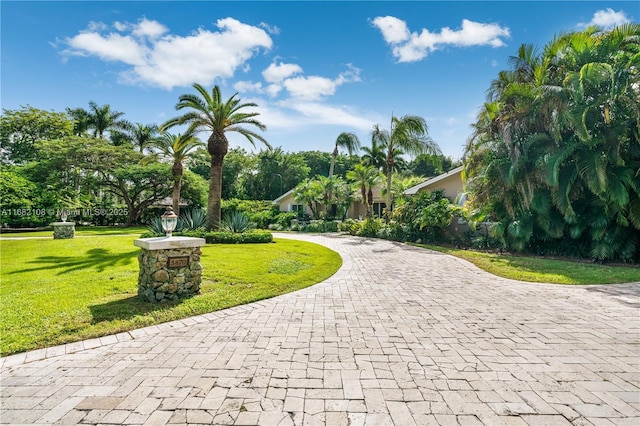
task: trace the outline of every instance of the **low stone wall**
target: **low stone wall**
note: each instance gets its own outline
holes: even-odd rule
[[[142,249],[138,257],[140,268],[138,286],[138,295],[147,300],[153,302],[176,300],[183,297],[194,295],[200,293],[202,269],[200,259],[202,253],[200,247],[186,247],[169,249],[153,250]],[[177,257],[186,257],[188,261],[188,266],[171,266],[169,259]]]
[[[75,222],[57,222],[52,224],[54,232],[52,237],[55,239],[70,239],[74,238],[75,232]]]

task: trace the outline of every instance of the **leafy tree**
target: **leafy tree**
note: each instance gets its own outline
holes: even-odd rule
[[[240,110],[257,106],[253,103],[241,103],[236,93],[227,100],[223,101],[219,86],[215,86],[210,93],[202,86],[197,83],[193,85],[198,94],[185,94],[180,96],[179,101],[176,105],[177,111],[186,108],[191,110],[178,117],[170,119],[162,127],[162,131],[177,125],[189,124],[188,132],[193,133],[203,130],[212,131],[206,145],[211,158],[211,170],[209,196],[207,210],[207,230],[217,229],[220,223],[221,214],[222,176],[222,165],[230,147],[225,132],[238,132],[254,145],[256,140],[262,142],[270,148],[268,142],[260,135],[242,126],[249,125],[254,126],[261,130],[265,130],[266,126],[254,118],[260,114],[255,112],[249,113]]]
[[[180,208],[179,206],[182,180],[184,172],[184,164],[193,152],[204,144],[192,134],[176,134],[164,133],[162,136],[153,142],[153,146],[159,150],[161,158],[168,160],[172,163],[173,188],[172,195],[173,209],[176,215],[180,216]]]
[[[141,165],[142,155],[126,146],[113,146],[103,139],[91,138],[68,137],[62,140],[42,141],[36,145],[42,157],[48,159],[42,163],[52,174],[48,177],[49,181],[60,181],[73,192],[83,192],[90,188],[99,188],[103,192],[112,196],[127,207],[126,224],[136,223],[145,209],[149,206],[171,194],[172,171],[169,165],[158,163]]]
[[[385,166],[387,197],[387,209],[391,210],[393,201],[392,194],[392,177],[398,157],[403,154],[417,155],[425,153],[440,154],[439,146],[428,136],[428,127],[425,119],[421,117],[412,115],[407,115],[400,118],[392,116],[391,123],[391,127],[389,131],[381,129],[378,125],[374,126],[372,133],[372,141],[375,140],[377,145],[384,148],[386,152],[386,161]]]
[[[289,189],[294,187],[309,176],[309,168],[300,154],[284,152],[280,147],[270,150],[262,150],[255,157],[256,161],[254,170],[255,174],[251,176],[252,180],[252,185],[246,189],[247,193],[251,199],[273,200]]]
[[[637,260],[640,241],[640,123],[639,97],[640,75],[637,71],[640,61],[639,50],[640,24],[628,24],[604,33],[596,27],[556,37],[541,51],[524,44],[510,61],[511,69],[501,72],[491,86],[488,99],[479,115],[465,153],[465,165],[473,205],[484,209],[498,223],[493,229],[512,249],[582,255],[601,260],[612,259]]]
[[[27,105],[19,110],[10,110],[4,109],[0,121],[0,163],[5,164],[15,164],[20,165],[38,158],[34,145],[37,141],[61,138],[72,135],[73,125],[65,113],[41,110]]]

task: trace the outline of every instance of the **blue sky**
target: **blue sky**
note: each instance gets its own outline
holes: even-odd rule
[[[180,94],[193,92],[191,84],[220,85],[225,99],[237,91],[243,100],[257,103],[261,121],[269,127],[263,136],[274,146],[290,151],[315,150],[331,151],[340,131],[356,132],[364,146],[370,144],[370,131],[375,123],[386,129],[392,115],[414,114],[426,117],[431,135],[445,154],[460,159],[476,114],[490,84],[521,44],[530,43],[541,47],[557,34],[577,30],[594,23],[607,27],[626,22],[638,22],[638,2],[461,2],[382,2],[124,2],[27,2],[1,1],[1,107],[12,110],[27,104],[40,109],[64,111],[66,107],[88,107],[89,101],[110,105],[132,122],[159,123],[178,114],[174,108]],[[232,144],[252,149],[244,140],[231,137]]]

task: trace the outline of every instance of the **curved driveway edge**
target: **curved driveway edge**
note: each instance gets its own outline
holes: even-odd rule
[[[332,235],[285,234],[276,236],[320,243],[338,251],[343,258],[343,268],[323,283],[289,294],[227,310],[108,337],[2,358],[0,424],[103,424],[372,425],[639,425],[640,417],[640,283],[580,287],[524,283],[495,277],[458,258],[393,242]]]

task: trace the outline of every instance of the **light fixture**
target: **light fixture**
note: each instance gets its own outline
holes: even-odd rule
[[[162,228],[166,233],[166,237],[171,237],[174,229],[176,228],[178,216],[173,211],[172,207],[168,207],[161,217]]]

